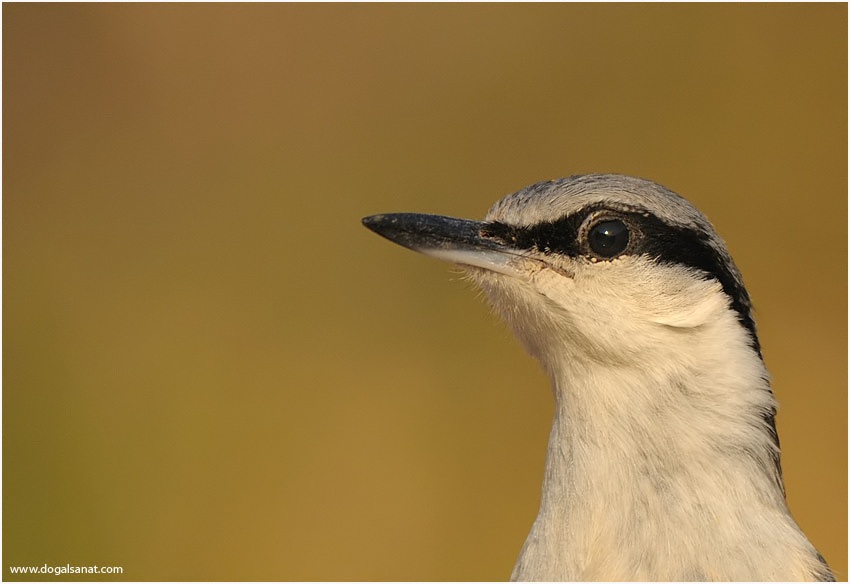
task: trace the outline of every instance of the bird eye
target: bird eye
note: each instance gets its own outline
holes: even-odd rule
[[[629,232],[628,228],[622,220],[606,220],[598,223],[591,228],[588,233],[588,244],[592,252],[602,258],[612,258],[622,253],[627,248],[629,241]]]

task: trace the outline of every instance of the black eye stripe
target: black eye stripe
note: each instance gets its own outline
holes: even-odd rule
[[[624,254],[645,256],[659,263],[685,266],[703,272],[707,277],[715,279],[721,284],[741,322],[751,333],[754,348],[761,353],[751,312],[751,302],[731,258],[711,245],[712,235],[701,230],[666,224],[652,214],[641,211],[626,211],[594,207],[585,209],[552,222],[546,222],[527,227],[518,227],[496,222],[488,223],[482,231],[482,235],[495,238],[516,249],[535,250],[548,254],[556,253],[571,257],[588,256],[606,259],[588,248],[587,233],[599,221],[621,220],[629,229],[630,239]]]
[[[482,235],[497,239],[518,249],[535,250],[547,253],[559,253],[575,257],[579,253],[578,242],[578,235],[579,229],[586,215],[574,214],[552,222],[545,222],[530,226],[519,227],[497,222],[488,223],[482,230]]]

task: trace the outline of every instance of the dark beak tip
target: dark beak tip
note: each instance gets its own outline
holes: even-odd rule
[[[429,249],[455,249],[471,247],[480,247],[485,244],[482,240],[480,230],[481,222],[442,216],[417,213],[388,213],[369,216],[362,218],[363,225],[375,233],[399,245],[418,251]]]
[[[383,214],[377,214],[363,217],[361,221],[364,226],[374,232],[379,233],[382,226],[387,224],[387,216]]]

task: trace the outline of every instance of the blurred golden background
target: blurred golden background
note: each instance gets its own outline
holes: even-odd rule
[[[689,198],[710,217],[730,246],[756,304],[761,341],[781,407],[778,422],[790,508],[841,579],[847,576],[847,5],[514,5],[296,5],[4,4],[3,9],[3,579],[12,565],[120,565],[125,580],[506,580],[536,512],[552,406],[548,380],[453,268],[394,246],[361,227],[362,215],[417,210],[480,219],[493,201],[534,181],[585,172],[618,172],[651,178]]]

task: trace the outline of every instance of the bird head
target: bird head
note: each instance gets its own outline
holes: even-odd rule
[[[679,363],[702,356],[702,345],[736,342],[758,354],[759,350],[749,299],[739,272],[711,223],[685,199],[653,182],[620,175],[583,175],[535,184],[503,198],[491,208],[483,222],[420,214],[391,214],[366,217],[364,225],[402,246],[460,265],[482,289],[525,346],[552,373],[561,363],[591,361],[613,364],[645,364],[657,357],[657,363]]]

